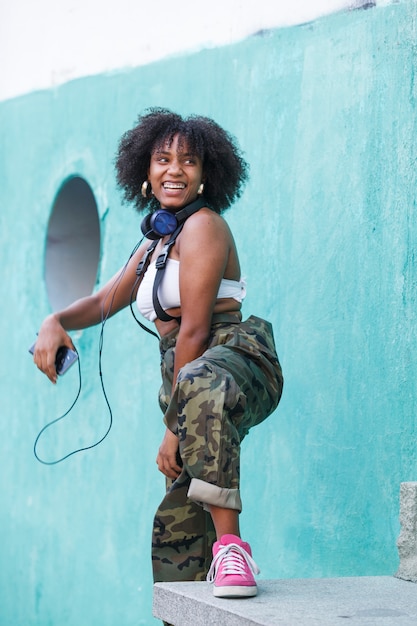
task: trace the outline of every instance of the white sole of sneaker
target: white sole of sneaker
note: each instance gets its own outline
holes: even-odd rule
[[[227,586],[219,587],[213,586],[213,594],[215,597],[228,598],[234,598],[253,597],[257,595],[257,587],[255,586],[248,587],[242,586]]]

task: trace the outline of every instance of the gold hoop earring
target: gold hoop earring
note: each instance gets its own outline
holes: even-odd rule
[[[142,185],[141,188],[141,193],[144,198],[147,198],[148,196],[148,189],[150,185],[149,181],[145,180]]]
[[[197,193],[199,194],[197,195],[202,195],[204,190],[204,183],[201,183],[199,187]]]

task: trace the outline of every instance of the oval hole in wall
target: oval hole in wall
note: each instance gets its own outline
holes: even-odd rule
[[[55,199],[48,225],[45,259],[45,278],[48,297],[53,311],[59,310],[79,298],[91,294],[96,283],[100,254],[100,226],[97,205],[91,188],[83,178],[74,176],[63,184]]]

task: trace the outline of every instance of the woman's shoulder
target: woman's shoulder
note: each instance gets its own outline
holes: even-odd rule
[[[229,226],[222,216],[211,209],[207,207],[203,207],[197,212],[190,216],[185,223],[182,231],[192,233],[197,236],[199,232],[210,234],[208,233],[230,232]]]
[[[235,245],[233,236],[225,220],[219,215],[208,209],[203,209],[197,213],[193,215],[187,220],[181,233],[177,240],[172,257],[182,260],[195,257],[211,259],[227,259],[231,251],[235,251]]]

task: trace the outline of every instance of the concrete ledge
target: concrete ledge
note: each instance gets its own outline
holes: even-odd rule
[[[255,598],[243,599],[219,599],[213,597],[211,585],[205,582],[186,582],[158,583],[154,585],[154,599],[153,608],[154,616],[175,626],[335,626],[339,624],[349,626],[417,626],[417,588],[415,584],[392,577],[346,577],[347,578],[265,580],[258,581],[258,594]]]
[[[397,541],[398,552],[400,560],[400,564],[396,576],[401,579],[411,581],[417,583],[417,482],[402,482],[400,488],[400,517],[401,531]]]

